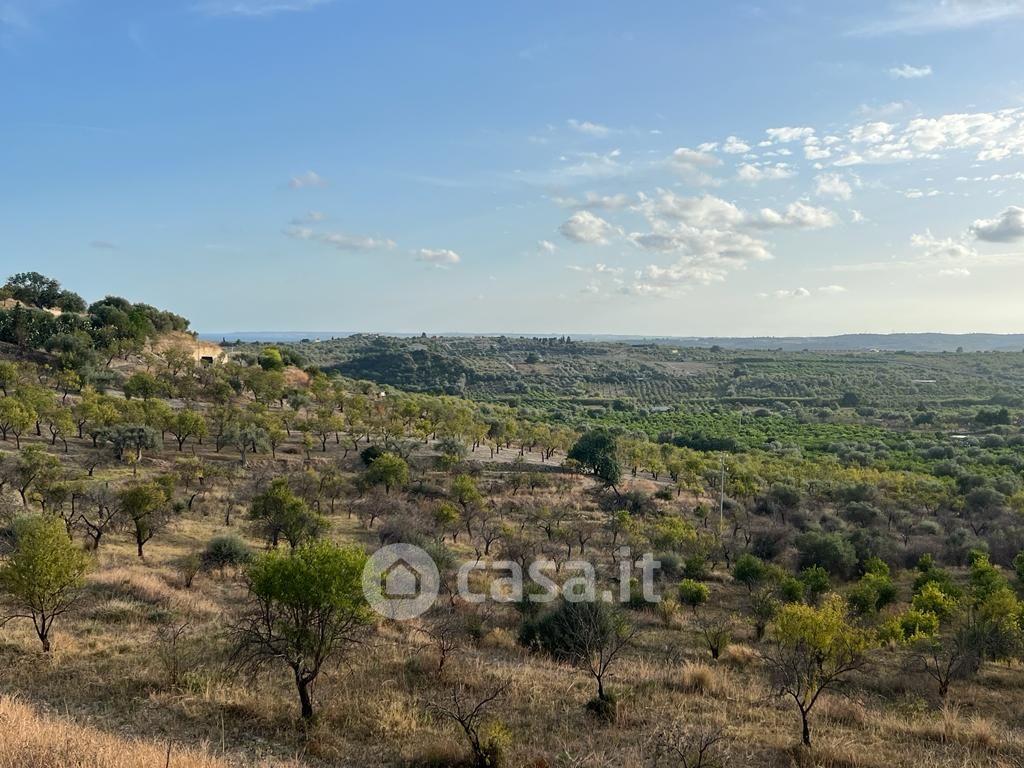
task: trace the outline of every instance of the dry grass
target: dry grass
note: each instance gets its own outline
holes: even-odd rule
[[[705,696],[714,696],[722,693],[724,686],[720,673],[711,667],[701,663],[686,662],[679,672],[679,681],[680,689],[687,693]]]
[[[611,724],[597,721],[583,707],[595,694],[594,681],[585,673],[517,646],[518,616],[509,608],[487,617],[481,641],[466,640],[439,674],[436,652],[407,627],[381,621],[350,657],[325,669],[315,688],[319,722],[307,730],[298,723],[294,684],[283,669],[255,681],[226,673],[223,631],[244,593],[237,579],[201,575],[191,590],[183,589],[174,563],[224,530],[247,533],[241,517],[227,530],[220,510],[229,498],[218,491],[152,539],[141,562],[123,532],[104,540],[84,604],[57,624],[53,657],[42,657],[30,626],[23,622],[8,623],[0,640],[0,715],[0,768],[160,768],[165,765],[167,737],[173,741],[171,768],[283,766],[452,766],[466,755],[464,736],[455,727],[430,715],[427,706],[457,680],[480,692],[499,678],[511,678],[513,685],[493,713],[512,733],[508,768],[637,768],[651,764],[643,744],[668,721],[692,723],[709,716],[724,727],[732,751],[728,766],[831,766],[835,768],[946,768],[1024,766],[1022,669],[990,665],[980,679],[955,686],[964,711],[939,713],[927,681],[909,680],[900,665],[883,657],[851,687],[851,698],[828,694],[811,715],[813,750],[798,749],[799,719],[791,702],[768,695],[756,643],[731,645],[714,665],[691,624],[648,613],[630,614],[642,631],[634,648],[616,662],[606,683],[619,699],[619,717]],[[196,651],[179,685],[170,684],[160,664],[156,643],[158,628],[190,621]],[[715,588],[715,610],[742,611],[748,596],[725,577]],[[376,539],[339,508],[330,532],[333,537],[366,542]],[[559,503],[559,496],[520,494],[539,503]]]
[[[173,768],[229,768],[240,764],[215,757],[205,749],[127,739],[105,733],[93,727],[75,724],[66,719],[40,715],[34,708],[9,696],[0,696],[0,720],[3,726],[3,737],[0,741],[0,768],[159,768],[164,765]],[[259,760],[247,764],[267,768],[282,768],[298,765],[291,761],[284,762]]]

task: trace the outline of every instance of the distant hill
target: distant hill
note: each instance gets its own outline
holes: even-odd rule
[[[821,351],[876,351],[945,352],[1024,351],[1024,334],[989,334],[895,333],[891,334],[852,334],[818,337],[670,337],[651,340],[659,343],[682,344],[686,346],[706,347],[719,346],[729,349],[746,349],[796,351],[800,350]]]
[[[979,352],[990,351],[1024,351],[1024,334],[994,334],[894,333],[890,334],[850,334],[814,337],[706,337],[574,334],[573,338],[580,341],[642,342],[708,348],[715,346],[734,350],[835,351]],[[247,331],[222,333],[201,333],[199,338],[210,341],[277,342],[291,342],[348,338],[357,333],[349,331]],[[488,337],[531,338],[562,335],[558,334],[478,333],[430,334],[451,337]],[[420,334],[393,333],[380,335],[402,338],[414,337]]]

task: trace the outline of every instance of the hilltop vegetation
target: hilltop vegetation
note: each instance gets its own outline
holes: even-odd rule
[[[544,339],[386,339],[371,336],[321,344],[231,346],[227,358],[203,360],[165,334],[188,329],[179,316],[113,298],[87,305],[40,275],[10,280],[7,315],[45,314],[60,327],[0,348],[0,664],[0,713],[17,724],[0,753],[0,765],[153,766],[169,753],[169,765],[572,766],[1003,766],[1024,762],[1024,669],[1024,443],[1021,354],[947,355],[748,353]],[[409,622],[372,611],[360,577],[370,552],[398,541],[422,547],[439,567],[440,595],[427,612]],[[516,589],[507,576],[538,561],[554,601],[535,602],[542,578]],[[458,570],[468,563],[474,569],[460,592]],[[645,583],[643,566],[653,558],[661,564]],[[589,591],[621,600],[579,601]]]

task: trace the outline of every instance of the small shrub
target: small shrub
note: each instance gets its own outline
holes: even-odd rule
[[[710,596],[710,589],[705,585],[692,579],[685,579],[680,582],[678,589],[679,599],[680,603],[689,607],[695,614],[698,607],[706,603]]]
[[[186,589],[191,589],[194,579],[202,569],[203,563],[200,554],[193,552],[186,555],[179,560],[177,564],[177,570],[181,578],[182,586]]]
[[[203,566],[210,570],[217,569],[222,576],[226,569],[243,566],[252,560],[252,552],[249,546],[237,536],[233,534],[227,534],[214,537],[206,546],[201,556]]]
[[[657,604],[655,610],[665,627],[672,627],[676,621],[679,610],[679,603],[673,599],[665,597]]]
[[[819,566],[810,566],[800,572],[799,577],[800,581],[805,585],[808,595],[811,600],[816,602],[820,596],[830,591],[831,587],[831,583],[828,572],[823,568]]]

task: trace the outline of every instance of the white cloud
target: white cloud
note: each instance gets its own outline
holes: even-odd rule
[[[968,28],[1024,15],[1024,3],[1020,0],[891,0],[889,15],[853,28],[850,33],[856,35],[919,34],[954,29]]]
[[[969,277],[971,274],[970,270],[963,268],[948,268],[946,269],[940,269],[937,273],[938,276],[943,277]]]
[[[551,255],[556,252],[557,246],[553,243],[547,240],[539,240],[536,247],[539,253]]]
[[[309,11],[330,3],[334,0],[211,0],[194,5],[194,10],[205,15],[216,16],[265,17],[285,13]]]
[[[606,244],[610,236],[615,232],[615,228],[604,219],[586,210],[575,213],[561,225],[560,230],[562,235],[573,242],[591,244]]]
[[[773,142],[782,143],[787,143],[804,140],[814,135],[816,131],[810,127],[780,127],[767,129],[766,133]]]
[[[970,233],[978,240],[995,243],[1006,243],[1024,240],[1024,208],[1017,206],[1010,206],[994,219],[984,219],[976,220],[970,228]]]
[[[624,194],[604,195],[588,191],[583,195],[582,199],[570,197],[553,197],[554,202],[562,208],[585,210],[620,210],[626,208],[631,200]]]
[[[863,164],[878,164],[904,162],[920,159],[935,160],[948,153],[974,151],[979,161],[996,161],[1017,155],[1024,155],[1024,109],[1011,108],[992,112],[954,113],[929,118],[921,117],[912,119],[903,126],[883,121],[871,121],[850,127],[847,135],[853,147],[848,149],[832,164],[839,167]]]
[[[846,292],[845,286],[834,284],[819,287],[818,292],[827,295],[838,295]]]
[[[930,65],[918,67],[907,64],[901,66],[890,68],[889,73],[890,77],[894,79],[917,79],[930,76],[933,72]]]
[[[708,152],[698,149],[696,150],[684,147],[675,149],[669,159],[669,166],[685,180],[698,185],[714,185],[717,181],[704,170],[721,165],[721,160]]]
[[[298,176],[293,177],[289,180],[288,185],[291,189],[298,189],[319,187],[323,187],[327,186],[327,180],[314,171],[310,170]]]
[[[432,249],[422,248],[415,252],[415,257],[417,261],[427,263],[435,267],[444,268],[458,264],[461,260],[460,255],[454,251],[449,249]]]
[[[805,298],[810,296],[811,292],[805,288],[800,287],[793,289],[782,289],[774,291],[774,296],[778,298],[788,299],[791,298]]]
[[[805,159],[814,161],[827,159],[832,156],[832,150],[826,147],[822,147],[816,144],[809,143],[805,143],[804,148]]]
[[[752,222],[753,226],[764,228],[785,228],[818,229],[829,228],[838,223],[838,216],[832,211],[825,208],[812,206],[800,201],[788,205],[784,211],[780,212],[770,208],[761,209],[758,218]]]
[[[647,230],[627,233],[626,238],[638,248],[659,256],[671,256],[676,260],[669,264],[651,264],[635,272],[631,284],[622,286],[619,292],[642,296],[668,296],[694,285],[704,285],[724,280],[730,273],[745,269],[748,264],[772,259],[769,244],[759,234],[766,230],[786,228],[809,229],[828,227],[837,223],[838,218],[833,212],[799,201],[792,203],[780,212],[769,208],[754,212],[745,211],[733,203],[714,196],[681,197],[668,190],[659,190],[656,196],[641,195],[635,209],[647,219]]]
[[[741,154],[751,151],[751,146],[735,136],[729,136],[725,141],[722,147],[722,151],[729,154]]]
[[[908,102],[896,102],[895,101],[875,105],[871,104],[862,104],[856,109],[857,114],[865,118],[878,119],[895,116],[907,110],[910,105]]]
[[[892,133],[895,127],[893,124],[882,121],[873,121],[860,125],[856,126],[850,130],[849,135],[850,140],[854,143],[869,144],[877,144],[885,141]]]
[[[977,257],[977,252],[962,242],[954,240],[950,238],[942,239],[935,238],[930,231],[926,230],[923,234],[914,234],[911,238],[911,245],[922,253],[920,260],[932,262],[951,262],[960,263],[972,260]]]
[[[852,197],[852,189],[851,185],[842,175],[833,173],[827,173],[816,176],[816,186],[815,191],[818,196],[823,197],[829,197],[839,200],[850,200]]]
[[[638,208],[649,221],[664,219],[682,222],[689,226],[700,229],[729,229],[741,225],[745,220],[745,213],[734,204],[712,195],[704,195],[700,197],[681,197],[668,190],[658,190],[657,197],[651,197],[641,194]]]
[[[309,227],[298,226],[292,225],[285,230],[285,234],[294,239],[320,243],[343,251],[354,252],[366,252],[384,250],[394,248],[397,244],[392,240],[384,238],[349,234],[337,232],[318,232]]]
[[[777,163],[773,165],[757,165],[749,163],[744,163],[737,168],[737,179],[744,182],[753,184],[768,180],[778,180],[790,178],[796,175],[796,170],[791,166],[785,163]]]
[[[611,133],[611,129],[604,125],[588,121],[581,121],[571,118],[568,122],[569,127],[578,132],[587,135],[595,137],[606,137]]]

